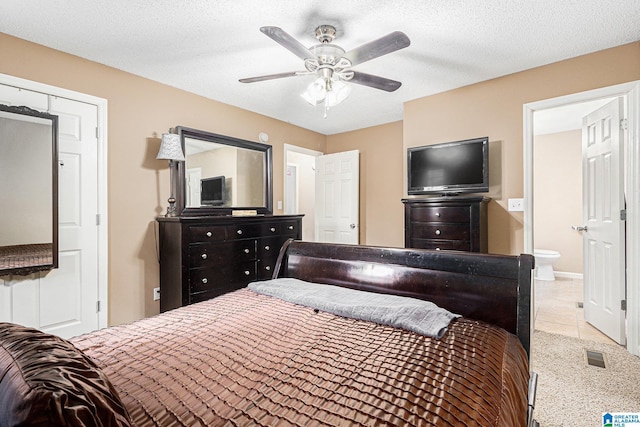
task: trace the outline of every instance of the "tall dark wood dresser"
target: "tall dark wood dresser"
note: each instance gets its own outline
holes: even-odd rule
[[[403,199],[405,210],[405,247],[440,250],[453,250],[488,253],[487,215],[487,205],[491,198],[486,197],[472,197],[455,196],[451,197],[416,198]]]

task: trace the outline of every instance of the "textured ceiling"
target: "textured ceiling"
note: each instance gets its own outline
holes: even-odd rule
[[[146,0],[1,0],[0,5],[0,31],[229,104],[325,134],[331,134],[402,120],[403,102],[572,57],[640,40],[640,0],[432,0],[338,1]],[[339,33],[333,43],[349,50],[396,30],[406,32],[412,43],[407,48],[356,66],[354,70],[402,81],[402,87],[393,94],[355,84],[348,100],[330,110],[324,119],[322,107],[310,107],[299,95],[311,80],[309,75],[248,84],[237,82],[240,78],[305,69],[302,60],[260,32],[260,26],[279,26],[307,47],[317,43],[312,34],[319,24],[333,24]]]

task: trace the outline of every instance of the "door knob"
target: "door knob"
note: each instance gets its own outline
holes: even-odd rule
[[[350,224],[350,228],[353,229],[357,228],[356,227],[356,225],[354,224]]]
[[[571,228],[576,231],[581,232],[589,230],[587,226],[582,226],[572,225]]]

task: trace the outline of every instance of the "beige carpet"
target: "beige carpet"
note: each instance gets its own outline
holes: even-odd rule
[[[640,358],[629,354],[623,347],[608,344],[598,343],[550,333],[534,331],[531,359],[531,369],[539,374],[534,418],[539,422],[541,427],[577,427],[602,426],[602,413],[607,412],[640,412]],[[606,368],[602,368],[586,365],[585,349],[605,353]]]

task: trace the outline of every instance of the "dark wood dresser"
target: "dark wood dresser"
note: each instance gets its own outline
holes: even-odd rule
[[[456,197],[442,197],[403,199],[405,210],[405,247],[441,250],[455,250],[488,253],[487,232],[487,205],[491,198],[484,197]]]
[[[212,298],[243,287],[252,281],[271,278],[280,247],[288,238],[301,239],[301,228],[302,214],[288,216],[256,216],[242,217],[220,216],[182,217],[159,217],[160,292],[160,312]]]

